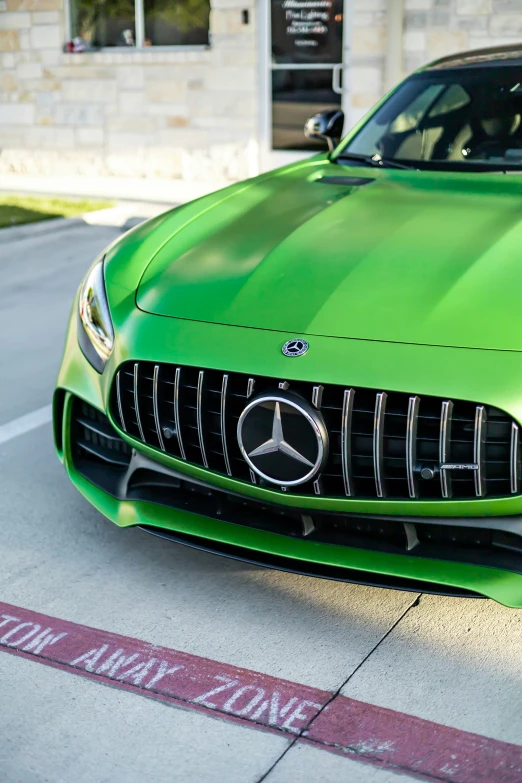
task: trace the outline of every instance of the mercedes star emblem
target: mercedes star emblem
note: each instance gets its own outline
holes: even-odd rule
[[[282,352],[285,356],[292,357],[296,357],[304,355],[308,351],[309,347],[309,343],[305,340],[300,338],[296,338],[288,341],[282,346]]]
[[[242,455],[251,469],[259,476],[267,481],[284,487],[299,485],[314,478],[326,461],[328,449],[328,436],[324,421],[319,411],[310,403],[299,395],[290,392],[261,395],[252,400],[243,411],[238,422],[238,442]]]

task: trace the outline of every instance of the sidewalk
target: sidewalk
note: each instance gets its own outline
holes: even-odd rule
[[[167,206],[187,202],[230,184],[226,182],[189,182],[182,180],[169,180],[116,177],[76,176],[35,176],[3,172],[0,176],[0,191],[7,191],[37,194],[47,194],[73,196],[80,196],[160,203]]]

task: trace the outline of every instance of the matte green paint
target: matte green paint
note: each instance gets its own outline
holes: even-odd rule
[[[115,329],[115,349],[101,377],[90,367],[77,345],[75,301],[58,385],[108,413],[108,394],[118,365],[128,359],[175,363],[296,380],[341,384],[474,401],[502,408],[522,424],[521,275],[518,269],[522,235],[522,182],[517,175],[434,173],[337,166],[323,155],[231,187],[166,213],[128,232],[106,251],[106,288]],[[145,503],[115,501],[75,473],[68,454],[66,409],[64,463],[75,485],[105,514],[119,525],[150,524],[288,557],[430,581],[475,590],[511,606],[522,607],[522,576],[494,569],[364,551],[292,539]],[[376,514],[479,517],[522,514],[522,498],[435,501],[304,498],[246,484],[156,452],[122,434],[134,447],[162,463],[223,488],[289,506]],[[282,356],[281,345],[289,338],[308,335],[311,350],[297,360]],[[322,176],[374,176],[374,183],[360,188],[317,183]]]
[[[521,186],[518,177],[358,169],[351,172],[376,178],[364,188],[318,184],[317,177],[348,173],[337,165],[310,163],[282,174],[223,202],[178,233],[157,252],[143,275],[138,291],[137,305],[148,312],[195,320],[296,333],[422,344],[510,350],[522,350],[520,307],[522,300],[521,250],[522,246]]]

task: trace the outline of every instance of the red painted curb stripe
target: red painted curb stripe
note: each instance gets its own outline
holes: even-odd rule
[[[198,707],[220,712],[259,725],[298,734],[318,711],[331,697],[331,693],[265,675],[109,632],[91,628],[5,604],[0,602],[0,649],[35,655],[41,662],[59,664],[79,674],[87,674],[114,685],[131,687],[149,696],[164,697]]]
[[[51,617],[0,602],[0,650],[36,660],[44,664],[171,704],[200,711],[264,730],[289,733],[307,744],[425,780],[458,783],[522,783],[522,747],[451,728],[415,717],[361,702],[310,687],[100,630]]]
[[[448,781],[459,783],[519,783],[522,779],[522,747],[506,743],[431,722],[417,717],[346,698],[341,696],[333,700],[313,722],[305,737],[316,742],[333,745],[337,751],[343,753],[355,753],[369,761],[384,767],[412,773],[429,780]]]

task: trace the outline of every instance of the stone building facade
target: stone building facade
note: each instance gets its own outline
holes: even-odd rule
[[[61,174],[70,173],[168,178],[237,179],[256,171],[257,103],[257,46],[254,14],[243,25],[241,11],[254,3],[249,0],[213,0],[210,21],[211,46],[133,51],[107,50],[76,54],[61,51],[67,36],[64,0],[4,0],[0,7],[0,170]]]
[[[352,111],[350,119],[353,124],[400,78],[414,71],[429,61],[460,51],[522,42],[522,0],[402,0],[353,0],[351,67]],[[399,25],[390,24],[390,9],[399,8]],[[388,31],[395,37],[395,51],[390,51]]]
[[[270,124],[274,102],[271,84],[272,68],[280,68],[285,76],[293,66],[287,57],[279,67],[271,56],[270,0],[211,0],[209,46],[187,46],[110,49],[81,53],[63,52],[64,44],[70,35],[68,0],[0,0],[0,170],[33,174],[78,174],[204,180],[218,183],[245,177],[308,152],[304,149],[272,150]],[[522,41],[522,0],[344,0],[342,55],[344,66],[340,100],[350,125],[360,118],[393,83],[429,60],[459,50]],[[290,0],[290,8],[306,8],[304,0]],[[319,103],[310,103],[310,114]]]

